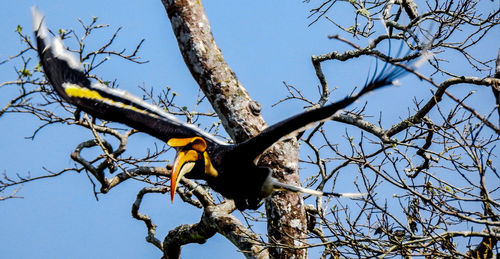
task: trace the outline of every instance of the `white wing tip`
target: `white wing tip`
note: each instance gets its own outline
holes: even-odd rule
[[[33,6],[31,9],[32,19],[32,23],[34,31],[36,31],[38,36],[44,39],[48,37],[48,31],[45,25],[44,20],[44,16],[39,10],[37,6]]]
[[[53,41],[53,54],[58,58],[65,60],[71,68],[78,70],[83,71],[83,66],[81,62],[70,52],[67,50],[62,41],[59,37],[55,37]]]
[[[77,70],[83,71],[83,66],[79,60],[75,58],[73,54],[66,49],[62,41],[59,37],[55,37],[52,42],[52,51],[54,56],[63,60],[67,62],[70,67]],[[44,21],[44,16],[35,5],[31,9],[32,16],[33,28],[36,33],[36,36],[44,41],[45,45],[45,48],[48,48],[50,44],[50,38],[49,33]]]
[[[32,7],[31,8],[31,12],[33,25],[33,29],[36,31],[37,31],[42,23],[43,17],[43,16],[38,9],[36,5]]]

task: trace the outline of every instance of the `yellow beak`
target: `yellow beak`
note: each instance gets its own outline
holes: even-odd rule
[[[186,174],[190,172],[194,167],[197,161],[203,159],[205,168],[204,174],[214,178],[218,176],[218,172],[213,166],[210,160],[208,153],[206,152],[207,146],[206,142],[203,138],[199,137],[194,137],[192,138],[173,138],[168,141],[167,144],[178,149],[179,151],[173,166],[171,176],[171,201],[173,202],[174,197],[176,190],[181,178]],[[191,149],[185,150],[181,150],[189,145]]]
[[[180,151],[177,156],[172,169],[171,178],[171,190],[170,188],[171,196],[171,201],[173,202],[177,186],[181,179],[184,175],[192,170],[194,166],[196,161],[199,159],[198,154],[195,150],[188,150],[186,151]]]

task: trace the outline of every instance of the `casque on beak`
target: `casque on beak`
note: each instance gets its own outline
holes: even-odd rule
[[[217,176],[217,171],[213,167],[207,152],[206,151],[207,145],[204,139],[200,137],[195,137],[191,138],[173,138],[169,140],[167,144],[177,149],[178,151],[171,173],[171,201],[173,202],[176,190],[181,178],[186,174],[190,172],[194,167],[197,161],[203,159],[204,163],[205,171],[204,173],[212,176]]]

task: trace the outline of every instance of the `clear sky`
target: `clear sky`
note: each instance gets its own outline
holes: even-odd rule
[[[0,258],[160,258],[159,250],[145,241],[146,229],[143,223],[132,218],[130,208],[142,184],[124,183],[96,201],[92,192],[92,186],[85,174],[68,173],[64,176],[24,185],[18,194],[24,198],[0,202]],[[269,124],[301,111],[303,105],[290,104],[270,106],[287,95],[282,80],[301,89],[308,97],[316,100],[318,82],[310,61],[310,56],[348,48],[338,42],[327,39],[327,35],[339,33],[335,27],[323,20],[308,28],[308,10],[312,7],[299,1],[255,1],[205,0],[204,4],[215,38],[227,61],[254,99],[262,104],[264,117]],[[110,28],[95,36],[91,43],[100,44],[100,37],[108,36],[119,26],[124,27],[114,49],[132,48],[143,38],[147,39],[139,55],[150,62],[144,65],[126,64],[109,62],[97,72],[105,79],[118,79],[120,87],[134,93],[139,93],[137,86],[143,85],[160,89],[168,85],[179,94],[178,105],[192,105],[197,92],[197,86],[184,64],[171,29],[170,24],[160,0],[138,1],[96,0],[80,1],[42,0],[4,1],[0,10],[1,24],[0,61],[16,53],[21,43],[14,31],[18,24],[31,33],[30,8],[36,4],[45,15],[48,27],[54,30],[61,28],[82,30],[76,18],[88,21],[94,16],[99,18],[100,23],[110,24]],[[76,145],[92,137],[89,131],[69,127],[51,127],[41,131],[34,141],[26,139],[40,123],[32,117],[24,115],[6,115],[0,119],[0,173],[42,175],[44,168],[55,171],[74,165],[69,156]],[[145,198],[142,210],[150,215],[158,226],[158,237],[162,238],[171,229],[180,224],[196,223],[202,212],[182,206],[178,198],[173,206],[166,195],[150,195]],[[368,72],[353,62],[346,64],[331,62],[325,65],[325,72],[332,87],[343,86],[335,96],[343,96],[352,90],[351,85],[362,85]],[[404,86],[392,89],[391,95],[381,94],[370,105],[376,115],[383,105],[390,105],[384,116],[404,117],[407,113],[406,108],[414,95],[429,95],[428,90]],[[202,245],[194,244],[183,247],[183,258],[238,258],[237,249],[220,235]],[[147,148],[154,148],[155,139],[145,135],[135,136],[128,148],[143,155]],[[16,79],[13,71],[15,62],[0,66],[0,81]],[[17,89],[1,90],[0,107]],[[495,55],[496,46],[492,43],[488,53]],[[498,39],[500,35],[497,29],[491,37]],[[168,154],[164,159],[172,159],[174,154]],[[342,11],[331,13],[341,17]],[[405,107],[402,112],[396,107]]]

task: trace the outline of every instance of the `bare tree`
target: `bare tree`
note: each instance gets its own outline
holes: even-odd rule
[[[132,207],[132,217],[145,222],[148,241],[163,252],[165,258],[178,258],[183,244],[203,243],[218,232],[227,238],[248,258],[305,258],[310,248],[321,248],[321,258],[418,256],[455,258],[460,257],[489,258],[498,253],[497,242],[500,237],[500,177],[495,167],[498,160],[495,148],[499,141],[500,126],[493,119],[500,114],[498,91],[500,68],[496,53],[484,60],[474,55],[500,21],[498,5],[491,11],[491,3],[472,1],[426,1],[419,4],[411,0],[372,1],[328,1],[314,5],[310,12],[311,26],[321,20],[327,20],[342,33],[328,38],[347,44],[350,50],[340,53],[336,51],[311,56],[312,64],[318,78],[320,93],[318,100],[307,99],[297,87],[285,83],[289,96],[277,102],[292,101],[304,102],[309,110],[323,106],[330,100],[331,91],[328,78],[337,76],[324,74],[322,66],[325,62],[344,61],[364,56],[372,56],[384,63],[402,67],[421,81],[417,84],[427,92],[406,107],[402,119],[387,122],[383,115],[371,114],[366,105],[336,115],[333,123],[320,123],[312,130],[303,132],[298,139],[288,139],[276,144],[259,162],[273,168],[277,178],[284,182],[299,185],[299,165],[315,173],[308,176],[303,185],[323,191],[332,191],[339,182],[352,184],[352,188],[368,195],[364,198],[344,206],[331,199],[306,197],[306,203],[301,196],[290,192],[277,192],[266,201],[267,240],[252,230],[250,222],[262,220],[260,216],[250,212],[245,213],[245,223],[232,214],[236,207],[230,199],[215,203],[214,194],[200,182],[184,179],[179,194],[183,201],[200,209],[201,218],[199,222],[174,228],[164,238],[156,235],[156,225],[149,216],[141,212],[141,202],[145,194],[167,192],[170,171],[159,158],[168,148],[160,147],[143,157],[123,157],[129,137],[138,131],[93,119],[60,100],[51,90],[39,66],[31,70],[35,47],[21,27],[17,31],[25,46],[13,59],[22,60],[22,66],[16,69],[17,80],[1,83],[0,87],[14,84],[20,86],[20,93],[1,108],[0,117],[7,113],[30,113],[44,122],[40,128],[56,124],[77,125],[91,130],[94,138],[79,144],[71,155],[78,166],[48,173],[39,177],[5,175],[0,184],[3,199],[16,197],[17,187],[24,183],[73,171],[88,173],[95,187],[94,194],[104,194],[126,181],[141,181],[145,183]],[[175,94],[169,89],[157,94],[144,87],[144,97],[192,123],[208,120],[214,122],[207,129],[216,134],[221,124],[234,142],[240,142],[262,131],[266,126],[258,103],[252,99],[225,61],[213,38],[208,20],[200,1],[176,0],[162,0],[185,62],[203,93],[199,95],[197,104],[208,100],[216,113],[197,111],[198,104],[192,110],[174,105]],[[97,50],[88,52],[84,47],[87,36],[104,27],[94,19],[88,24],[81,22],[85,33],[79,36],[72,31],[59,31],[60,38],[76,38],[80,47],[74,50],[84,64],[86,73],[98,80],[93,71],[113,55],[135,63],[145,62],[136,56],[142,41],[130,52],[111,50],[119,29]],[[480,110],[467,101],[474,94],[453,94],[451,88],[465,86],[474,88],[491,87],[493,94],[489,110]],[[415,71],[406,65],[418,59],[423,50],[432,53],[429,71]],[[352,20],[340,21],[329,17],[341,4],[353,9]],[[91,159],[81,156],[82,150],[98,146],[102,153]],[[455,72],[447,63],[457,55],[465,68]],[[330,125],[341,123],[346,128],[341,139],[332,140],[329,136],[340,134]],[[62,106],[65,112],[53,113],[54,106]],[[400,50],[393,55],[383,49]],[[299,159],[299,141],[304,154]],[[113,87],[114,81],[100,81]],[[112,146],[112,138],[118,140],[119,145]]]

